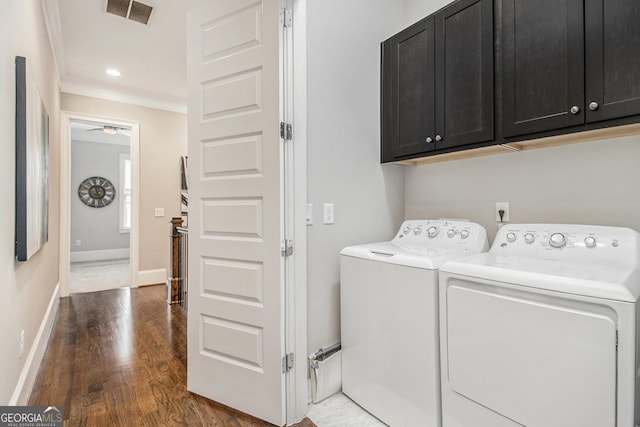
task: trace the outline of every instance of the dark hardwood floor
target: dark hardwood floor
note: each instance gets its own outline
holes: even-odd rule
[[[186,316],[180,307],[166,305],[167,288],[161,285],[134,289],[128,288],[76,295],[61,299],[57,318],[29,401],[30,405],[64,405],[65,426],[169,426],[174,425],[197,426],[270,426],[270,424],[189,392],[186,388]],[[316,427],[308,418],[297,425],[303,427]]]

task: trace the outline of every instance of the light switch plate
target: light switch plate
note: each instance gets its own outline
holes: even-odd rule
[[[155,217],[164,217],[164,208],[155,208]]]
[[[325,203],[324,206],[324,224],[334,224],[334,204],[332,203]]]

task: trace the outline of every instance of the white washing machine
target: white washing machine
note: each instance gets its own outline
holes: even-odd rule
[[[640,294],[640,235],[631,229],[598,226],[525,224],[521,225],[506,225],[500,229],[489,252],[448,263],[440,269],[440,310],[443,426],[448,427],[631,427],[638,425],[638,382],[640,353],[638,347],[638,301]]]
[[[488,246],[485,228],[477,224],[463,221],[435,220],[406,220],[392,241],[344,248],[340,256],[341,301],[342,382],[343,392],[366,410],[390,426],[439,426],[441,422],[440,409],[440,392],[438,318],[438,267],[446,261],[487,250]]]

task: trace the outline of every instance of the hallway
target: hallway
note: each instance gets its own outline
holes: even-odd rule
[[[180,307],[166,305],[167,286],[160,285],[131,289],[125,288],[75,295],[61,299],[57,319],[29,401],[29,405],[64,405],[65,426],[161,426],[178,425],[201,426],[269,426],[270,424],[188,392],[186,388],[186,316]],[[313,423],[306,418],[298,427],[313,427]]]

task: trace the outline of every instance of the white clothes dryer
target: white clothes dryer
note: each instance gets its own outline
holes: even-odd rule
[[[640,234],[630,229],[598,226],[526,224],[522,225],[506,225],[500,229],[489,252],[449,262],[440,269],[440,321],[443,427],[632,427],[638,425],[639,323],[638,301],[640,296]]]
[[[463,221],[439,220],[406,220],[392,241],[344,248],[340,256],[341,301],[342,383],[343,392],[366,410],[390,426],[441,426],[438,321],[438,267],[446,261],[487,250],[488,246],[485,228],[477,224]]]

